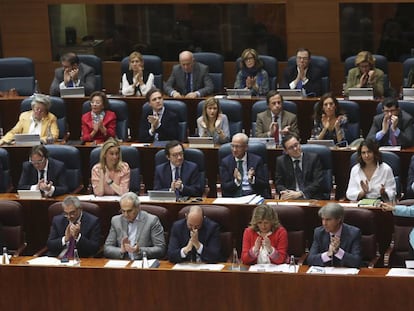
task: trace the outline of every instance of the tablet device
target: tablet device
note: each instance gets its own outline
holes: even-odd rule
[[[67,88],[64,88],[60,89],[60,93],[61,97],[85,97],[85,91],[84,87],[71,87]]]
[[[17,190],[19,198],[22,199],[41,199],[42,197],[40,190]]]
[[[306,143],[311,144],[323,145],[329,147],[335,147],[336,145],[334,141],[335,140],[322,140],[314,139],[310,139],[306,141],[308,142]]]
[[[174,191],[156,190],[149,190],[148,193],[150,201],[157,201],[172,202],[176,202],[176,195]]]
[[[403,100],[405,100],[414,101],[414,88],[403,88]]]
[[[296,99],[301,99],[305,96],[304,95],[301,89],[278,89],[279,94],[282,95],[283,98],[287,100]]]
[[[40,138],[39,134],[15,134],[15,145],[20,146],[32,146],[39,145],[40,143]]]
[[[188,137],[188,141],[190,149],[191,148],[195,148],[204,147],[204,148],[209,147],[214,147],[213,137]]]
[[[226,89],[227,98],[251,98],[251,91],[248,89]]]
[[[349,88],[348,91],[348,96],[349,100],[373,100],[374,98],[373,88]]]
[[[267,148],[275,148],[276,146],[275,141],[273,137],[249,137],[249,143],[261,143],[265,144]]]

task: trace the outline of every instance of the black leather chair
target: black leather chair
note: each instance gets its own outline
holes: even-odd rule
[[[222,93],[224,89],[224,58],[221,54],[209,52],[196,52],[198,53],[193,53],[194,59],[198,62],[208,66],[209,70],[209,74],[213,82],[214,86],[214,93]]]
[[[128,139],[128,115],[129,115],[127,103],[125,101],[116,99],[108,99],[108,108],[116,114],[116,135],[118,139],[125,141]],[[82,108],[82,114],[83,114],[91,110],[89,99],[88,101],[84,102]]]
[[[63,139],[65,136],[67,132],[67,124],[66,109],[66,105],[63,98],[58,97],[50,96],[51,105],[50,108],[50,112],[54,114],[55,115],[57,119],[57,123],[59,130],[59,139]],[[33,98],[29,97],[22,100],[20,108],[21,112],[28,111],[32,109],[31,105],[32,99]]]
[[[149,204],[140,204],[140,208],[145,211],[149,213],[158,217],[162,225],[163,226],[166,243],[168,243],[169,233],[170,232],[173,221],[174,221],[171,214],[167,208],[160,206]]]
[[[80,192],[83,188],[81,168],[80,151],[76,147],[67,145],[45,145],[49,153],[49,157],[53,158],[62,162],[65,164],[66,170],[67,183],[68,187],[70,193],[76,193]]]
[[[268,73],[269,79],[269,90],[274,90],[277,88],[278,68],[278,61],[275,57],[267,55],[259,55],[259,59],[263,62],[263,69]],[[240,66],[241,58],[239,57],[236,61],[236,72],[240,71]]]
[[[229,121],[230,140],[234,134],[242,133],[243,123],[243,119],[242,115],[243,113],[242,106],[239,102],[235,100],[223,99],[219,99],[220,104],[222,113],[226,115]],[[197,108],[197,117],[202,116],[202,111],[205,101],[204,99],[203,101],[199,102]]]
[[[411,88],[411,85],[408,85],[408,75],[411,68],[414,68],[414,58],[413,57],[406,59],[403,63],[403,81],[402,83],[403,87]]]
[[[13,88],[17,91],[20,96],[27,96],[32,95],[35,91],[35,68],[33,62],[30,58],[20,57],[11,57],[7,58],[0,58],[0,91],[7,91]]]
[[[144,67],[145,72],[152,73],[154,76],[154,83],[155,85],[158,89],[163,90],[163,67],[162,60],[159,56],[153,55],[142,55],[144,60]],[[121,69],[122,75],[129,70],[129,57],[125,57],[121,62]]]
[[[128,146],[123,146],[122,144],[121,149],[122,161],[127,162],[130,168],[130,181],[129,190],[136,193],[140,192],[141,181],[140,168],[140,155],[138,149],[134,147]],[[94,165],[99,162],[100,153],[101,151],[101,147],[96,147],[91,151],[89,161],[90,171]]]
[[[11,188],[10,165],[9,156],[7,150],[3,148],[0,148],[0,158],[2,174],[0,184],[0,192],[10,192]]]
[[[9,254],[13,254],[14,256],[18,256],[22,253],[26,246],[25,237],[24,227],[23,222],[23,209],[20,203],[15,201],[1,200],[0,203],[0,221],[2,232],[3,246],[7,247]]]
[[[87,54],[78,54],[79,61],[93,68],[94,69],[95,77],[95,91],[102,90],[103,86],[102,62],[101,58],[95,55]]]
[[[266,100],[261,100],[255,102],[252,107],[251,115],[252,125],[251,123],[252,136],[255,137],[256,135],[256,126],[257,114],[261,112],[266,110],[268,107]],[[284,100],[283,103],[283,109],[287,111],[292,113],[297,114],[297,106],[295,102]]]

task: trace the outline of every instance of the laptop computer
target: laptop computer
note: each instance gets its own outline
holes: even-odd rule
[[[154,190],[148,190],[148,193],[150,201],[157,201],[172,202],[176,202],[176,195],[174,191]]]
[[[334,140],[330,139],[332,140],[327,139],[329,140],[308,139],[307,142],[308,144],[312,144],[323,145],[329,147],[335,147],[336,145],[334,141]]]
[[[411,100],[409,101],[413,100],[414,102],[414,88],[403,88],[403,100]]]
[[[373,100],[374,98],[373,88],[349,88],[348,91],[348,96],[349,100]]]
[[[17,190],[19,198],[22,199],[41,199],[42,197],[40,190]]]
[[[251,98],[251,91],[248,89],[226,89],[227,98]]]
[[[265,144],[267,149],[275,148],[276,146],[275,141],[273,137],[249,137],[249,143],[261,143]]]
[[[40,143],[40,138],[39,134],[15,134],[15,145],[20,146],[32,146],[39,145]]]
[[[200,148],[198,147],[205,148],[213,148],[214,146],[213,138],[211,137],[188,137],[188,141],[190,149],[191,148]]]
[[[278,89],[277,91],[281,94],[283,98],[287,100],[296,99],[301,99],[305,96],[304,95],[301,89]]]
[[[60,89],[60,93],[61,97],[85,97],[85,88],[83,87],[68,87],[70,88],[66,88]]]

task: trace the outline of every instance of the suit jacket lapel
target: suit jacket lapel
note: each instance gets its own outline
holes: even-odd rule
[[[144,214],[140,210],[138,217],[137,231],[135,244],[137,244],[138,241],[140,236],[141,236],[145,221],[144,220]]]

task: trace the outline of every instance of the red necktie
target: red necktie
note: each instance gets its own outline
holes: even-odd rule
[[[274,121],[275,125],[274,138],[276,144],[279,144],[279,128],[277,120],[278,120],[278,116],[276,115],[275,114]]]

